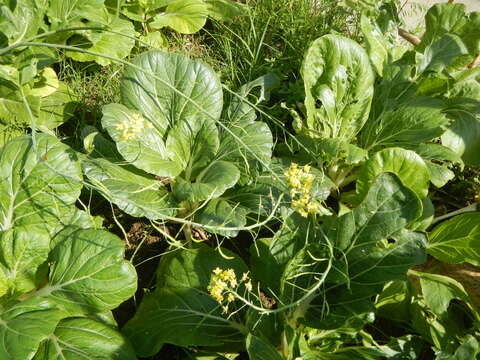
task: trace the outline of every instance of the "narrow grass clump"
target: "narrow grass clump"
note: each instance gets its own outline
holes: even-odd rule
[[[213,22],[210,28],[206,30],[205,41],[209,44],[211,57],[221,66],[223,81],[233,88],[237,88],[243,84],[253,80],[269,71],[277,74],[284,80],[295,81],[298,77],[298,72],[303,54],[313,40],[325,34],[334,32],[351,33],[355,26],[356,21],[350,10],[339,5],[337,1],[327,0],[322,1],[304,0],[247,0],[245,4],[245,14],[237,18],[235,22],[227,25],[220,22]]]
[[[118,102],[120,99],[120,79],[123,72],[123,65],[119,64],[114,64],[107,66],[100,66],[92,62],[86,63],[80,63],[65,58],[60,65],[59,78],[67,83],[72,90],[78,103],[81,104],[78,109],[81,120],[95,126],[96,119],[101,117],[101,107],[106,104],[113,102]]]

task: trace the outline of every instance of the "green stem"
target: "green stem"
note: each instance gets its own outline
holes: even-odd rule
[[[447,219],[451,217],[459,215],[464,213],[480,211],[480,203],[475,203],[473,204],[465,207],[451,212],[441,216],[434,218],[431,225],[433,225],[439,222]]]
[[[121,1],[123,0],[117,0],[116,16],[118,19],[120,16],[120,11]]]
[[[355,171],[342,179],[340,183],[337,185],[339,188],[344,187],[357,180],[358,176],[358,173]]]
[[[193,241],[192,233],[192,229],[191,225],[186,224],[183,228],[183,232],[185,237],[185,247],[187,248],[191,248]]]
[[[281,336],[281,352],[284,358],[287,359],[291,359],[292,355],[290,352],[289,341],[287,334],[287,330],[283,330]]]
[[[329,177],[334,181],[335,180],[337,176],[338,166],[339,165],[335,164],[330,167],[327,172]]]

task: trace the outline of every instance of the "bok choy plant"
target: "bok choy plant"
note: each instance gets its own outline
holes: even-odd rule
[[[276,188],[271,183],[271,177],[261,176],[269,167],[273,145],[272,134],[265,123],[256,120],[254,109],[242,99],[255,87],[266,88],[272,81],[271,77],[266,76],[244,86],[224,109],[222,87],[215,73],[201,61],[191,60],[184,56],[157,51],[151,51],[137,56],[124,74],[121,86],[122,104],[107,104],[103,109],[102,125],[115,143],[114,152],[105,138],[95,132],[86,137],[87,149],[91,143],[95,149],[83,163],[85,173],[92,183],[109,200],[133,216],[144,216],[152,220],[178,220],[184,224],[184,231],[187,243],[192,241],[192,227],[197,226],[211,232],[228,236],[235,236],[247,223],[247,215],[268,216],[276,205],[273,193]],[[102,145],[109,150],[110,158],[98,156]]]
[[[29,127],[54,135],[54,129],[72,117],[76,106],[76,98],[65,82],[59,81],[53,66],[61,60],[58,48],[69,49],[63,54],[77,61],[94,61],[101,65],[110,64],[113,58],[120,59],[125,58],[133,48],[135,32],[132,23],[108,11],[102,0],[78,1],[62,0],[56,1],[28,0],[0,1],[0,145],[22,133]]]
[[[113,12],[118,10],[126,17],[141,24],[145,34],[141,39],[147,42],[156,43],[160,39],[160,45],[163,41],[163,35],[159,30],[168,27],[182,34],[190,34],[198,32],[206,23],[209,16],[217,20],[224,21],[232,20],[234,17],[242,14],[245,5],[231,0],[136,0],[130,1],[114,0],[105,2]]]
[[[403,184],[413,190],[424,202],[425,217],[433,216],[433,208],[427,197],[429,184],[440,188],[455,176],[451,168],[455,164],[462,168],[464,163],[477,166],[479,158],[477,148],[480,139],[477,130],[480,114],[478,70],[468,66],[479,53],[475,24],[479,13],[464,14],[464,5],[436,4],[426,15],[427,25],[425,37],[416,47],[396,46],[392,39],[391,29],[395,19],[388,17],[388,12],[378,11],[378,18],[368,13],[363,14],[362,25],[367,45],[367,51],[352,40],[336,35],[327,35],[315,41],[307,52],[302,69],[306,93],[303,117],[292,110],[295,117],[294,127],[299,135],[291,143],[279,148],[280,156],[300,163],[316,166],[334,183],[332,194],[339,199],[340,206],[359,204],[376,177],[384,171],[395,173]],[[450,16],[458,20],[457,27],[444,28],[443,18]]]
[[[0,149],[0,320],[0,358],[7,360],[73,358],[135,359],[135,354],[130,344],[117,329],[117,325],[110,311],[134,294],[137,286],[137,279],[134,267],[123,259],[124,243],[115,235],[99,229],[101,225],[85,211],[76,208],[75,203],[82,187],[82,176],[80,162],[75,152],[54,137],[42,133],[30,136],[19,136]]]

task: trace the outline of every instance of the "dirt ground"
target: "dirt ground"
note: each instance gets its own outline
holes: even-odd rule
[[[434,4],[437,3],[447,2],[449,0],[406,0],[403,7],[403,17],[406,23],[409,30],[413,30],[417,27],[422,25],[423,17],[427,9]],[[456,0],[455,3],[462,3],[466,5],[468,11],[480,11],[480,0]]]

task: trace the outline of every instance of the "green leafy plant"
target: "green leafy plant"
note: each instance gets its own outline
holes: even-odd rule
[[[127,340],[116,329],[116,323],[110,311],[134,294],[136,287],[136,272],[132,265],[123,259],[124,245],[116,236],[98,228],[98,221],[74,206],[81,189],[81,167],[75,152],[52,136],[37,134],[33,136],[20,136],[6,144],[0,151],[0,333],[3,340],[0,346],[0,358],[5,359],[53,359],[61,356],[65,359],[77,359],[80,353],[84,358],[100,357],[106,359],[135,359],[135,354]]]
[[[14,50],[23,46],[36,45],[40,42],[71,46],[85,51],[66,51],[65,55],[79,61],[95,61],[102,65],[107,65],[115,58],[122,59],[129,55],[134,45],[135,30],[131,22],[108,11],[103,0],[73,1],[48,1],[21,0],[12,2],[2,2],[1,9],[3,15],[0,24],[0,31],[5,47],[0,54],[8,54],[15,55]],[[44,19],[48,19],[47,23]]]
[[[95,61],[102,65],[110,64],[113,59],[121,59],[127,56],[133,48],[135,32],[131,22],[108,12],[102,1],[46,1],[20,0],[0,2],[0,83],[0,127],[2,134],[0,144],[4,144],[8,140],[23,133],[29,127],[52,134],[54,129],[72,117],[76,106],[76,97],[64,82],[59,81],[53,65],[61,59],[55,48],[69,49],[64,54],[78,61]]]
[[[336,186],[337,192],[356,181],[356,192],[340,194],[340,202],[359,204],[376,175],[386,171],[393,172],[423,199],[427,197],[429,182],[440,188],[455,176],[449,168],[453,164],[476,164],[476,127],[479,119],[478,82],[475,78],[476,69],[464,68],[478,53],[475,43],[470,42],[476,31],[470,25],[477,17],[477,13],[463,14],[463,5],[437,4],[427,14],[427,32],[422,42],[412,49],[404,46],[396,47],[380,30],[391,29],[395,19],[391,19],[388,27],[384,25],[389,17],[382,11],[378,17],[364,15],[362,28],[367,42],[368,52],[352,40],[336,35],[327,35],[314,42],[306,54],[302,70],[306,96],[303,117],[295,113],[294,126],[299,136],[281,149],[280,155],[321,167]],[[464,40],[453,32],[432,36],[439,33],[438,27],[445,13],[453,13],[465,20],[461,31]],[[376,41],[385,46],[374,46]]]
[[[272,207],[271,186],[260,176],[269,166],[273,144],[271,132],[266,124],[257,121],[254,109],[243,100],[254,87],[264,88],[272,80],[267,76],[244,86],[224,110],[222,88],[215,73],[207,66],[199,61],[190,60],[184,56],[153,51],[137,56],[124,75],[121,86],[122,104],[108,104],[103,109],[102,125],[115,142],[116,147],[111,158],[98,158],[103,146],[112,149],[112,144],[95,132],[89,135],[87,143],[93,144],[94,152],[83,163],[85,174],[105,197],[133,216],[144,216],[152,220],[184,219],[184,231],[187,242],[192,241],[192,225],[202,226],[208,231],[229,236],[235,236],[246,224],[248,213],[267,215]],[[119,165],[125,159],[130,166]],[[95,149],[95,141],[100,146]]]
[[[172,29],[181,34],[192,34],[197,32],[204,27],[209,16],[220,21],[228,21],[243,13],[244,5],[230,0],[134,0],[132,1],[115,0],[106,2],[113,11],[119,11],[128,18],[140,24],[144,33],[139,39],[146,43],[157,48],[166,47],[167,41],[160,30],[167,27]]]
[[[0,146],[12,138],[23,133],[30,126],[49,133],[71,117],[76,106],[73,95],[66,84],[58,80],[56,73],[49,65],[55,62],[54,55],[47,52],[37,52],[33,50],[25,49],[12,59],[13,63],[7,60],[4,64],[0,64],[0,127],[2,134],[0,141]]]
[[[425,264],[409,271],[408,282],[393,282],[386,287],[377,299],[376,307],[380,316],[408,327],[418,334],[417,343],[427,342],[432,347],[437,359],[451,359],[457,357],[468,359],[475,359],[480,351],[478,340],[478,324],[480,317],[478,310],[478,303],[473,295],[477,292],[470,285],[476,279],[470,276],[467,270],[471,264],[478,265],[479,212],[474,212],[454,217],[433,229],[428,235],[427,251],[433,258]]]
[[[205,24],[208,16],[212,16],[219,20],[227,20],[241,13],[242,5],[229,0],[214,1],[206,0],[138,0],[134,1],[128,1],[122,4],[122,13],[131,19],[140,22],[144,28],[157,29],[169,27],[180,33],[189,34],[199,31]]]

